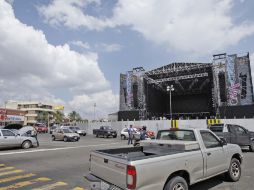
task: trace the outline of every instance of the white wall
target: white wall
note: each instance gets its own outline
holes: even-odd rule
[[[92,134],[93,133],[93,129],[97,129],[101,126],[110,126],[114,129],[117,130],[118,134],[119,135],[121,131],[125,126],[129,127],[130,125],[142,127],[140,126],[147,126],[147,129],[153,131],[154,131],[156,134],[158,130],[165,129],[169,129],[170,127],[170,120],[145,120],[143,121],[125,121],[105,122],[91,122],[84,124],[78,124],[78,126],[86,130],[88,134]],[[207,126],[207,121],[204,119],[196,119],[192,120],[179,120],[179,128],[186,128],[190,127],[197,128],[206,128]],[[254,119],[222,119],[222,122],[227,123],[233,124],[237,124],[243,126],[249,130],[254,131]]]

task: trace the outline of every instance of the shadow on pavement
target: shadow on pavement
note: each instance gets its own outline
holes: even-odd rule
[[[191,190],[208,190],[215,187],[220,184],[222,184],[225,180],[223,173],[222,175],[220,175],[218,176],[207,180],[196,184],[191,186],[190,189]]]

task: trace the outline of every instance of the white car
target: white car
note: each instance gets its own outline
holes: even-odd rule
[[[128,132],[128,128],[123,128],[121,132],[121,138],[122,140],[127,139],[128,139],[129,135]],[[139,135],[140,133],[137,128],[133,128],[134,132],[134,133]]]
[[[35,138],[28,135],[27,133],[30,129],[29,127],[25,127],[18,130],[12,130],[14,131],[7,129],[0,129],[0,148],[1,148],[20,147],[24,149],[27,149],[33,147],[37,147],[37,142]]]

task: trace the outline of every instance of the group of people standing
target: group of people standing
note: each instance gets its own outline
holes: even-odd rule
[[[133,144],[134,134],[135,132],[136,134],[136,132],[131,124],[130,127],[128,129],[128,145],[131,144]],[[138,140],[145,140],[147,134],[146,130],[146,126],[143,126],[140,132],[140,139]]]

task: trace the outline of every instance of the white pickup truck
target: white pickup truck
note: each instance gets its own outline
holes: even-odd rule
[[[207,179],[217,175],[225,173],[228,181],[238,181],[241,175],[242,151],[238,145],[228,144],[225,140],[218,138],[212,131],[205,129],[173,129],[158,131],[157,140],[150,140],[142,141],[140,147],[130,147],[113,149],[99,150],[90,153],[90,173],[84,177],[90,184],[91,190],[156,190],[188,190],[189,186],[193,184]]]

